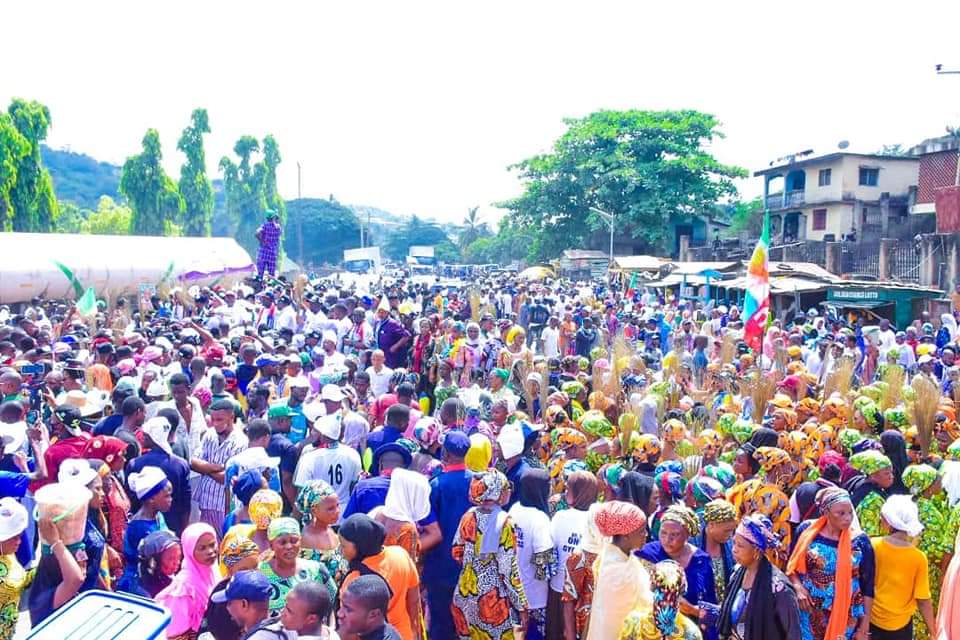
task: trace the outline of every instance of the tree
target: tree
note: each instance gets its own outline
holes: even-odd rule
[[[338,263],[342,260],[343,249],[357,247],[360,230],[360,224],[354,212],[334,201],[319,199],[297,199],[286,203],[287,217],[287,229],[284,235],[283,242],[287,255],[296,257],[301,266]],[[299,251],[301,245],[305,251],[302,255]],[[302,243],[299,234],[301,230],[303,234]]]
[[[0,113],[0,230],[7,231],[12,230],[12,224],[15,213],[11,193],[17,182],[18,170],[21,162],[30,152],[30,145],[26,138],[18,131],[11,117],[5,113]]]
[[[209,236],[211,231],[211,222],[214,205],[213,186],[206,174],[205,154],[203,144],[203,134],[210,133],[207,110],[201,108],[194,110],[191,116],[191,124],[183,130],[177,148],[186,155],[186,162],[182,165],[179,183],[179,192],[184,202],[182,225],[185,236]]]
[[[128,202],[132,210],[130,225],[130,233],[134,235],[163,235],[169,228],[169,224],[179,219],[183,206],[183,201],[174,183],[167,175],[161,166],[162,154],[158,131],[149,128],[142,141],[142,153],[127,158],[122,169],[120,183],[120,190]]]
[[[118,204],[108,196],[102,196],[99,201],[97,211],[91,212],[81,229],[81,233],[97,235],[130,235],[132,226],[133,212],[129,206]]]
[[[615,215],[619,232],[641,240],[653,251],[662,251],[671,233],[671,223],[682,222],[711,209],[719,201],[737,194],[733,179],[747,176],[746,169],[722,164],[705,150],[705,145],[722,136],[715,116],[691,110],[659,112],[633,110],[629,111],[600,111],[581,119],[566,119],[567,131],[554,143],[552,152],[532,157],[510,167],[524,180],[524,194],[498,205],[509,210],[514,223],[533,229],[532,258],[554,257],[564,249],[581,246],[592,232],[607,228],[607,223],[589,208],[596,207]]]
[[[61,233],[77,234],[81,232],[90,212],[82,208],[74,202],[66,201],[60,201],[58,204],[60,213],[53,230],[54,232]]]
[[[738,200],[731,204],[731,225],[729,230],[733,235],[743,230],[747,230],[758,236],[761,231],[763,215],[763,201],[760,196],[749,201]]]
[[[7,194],[12,214],[8,214],[10,228],[15,231],[42,232],[51,230],[59,212],[52,180],[49,173],[42,165],[40,146],[47,134],[51,121],[49,109],[38,102],[14,99],[7,110],[9,121],[27,144],[27,152],[15,160],[15,179]],[[0,195],[3,194],[3,182],[0,178]]]
[[[905,156],[909,155],[909,150],[905,148],[899,142],[894,144],[886,144],[877,152],[879,155],[894,156]]]
[[[479,222],[478,207],[473,207],[468,210],[468,213],[463,222],[463,229],[459,237],[459,245],[462,250],[479,238],[491,235],[486,223]]]
[[[403,261],[409,253],[409,248],[414,245],[435,246],[445,242],[449,242],[449,238],[439,226],[433,223],[427,223],[414,215],[402,226],[394,230],[387,236],[383,249],[386,256],[392,259]]]
[[[497,234],[493,236],[479,238],[466,247],[463,251],[463,259],[469,263],[476,264],[488,264],[493,263],[503,265],[522,260],[535,261],[533,255],[536,250],[536,242],[534,230],[529,227],[518,224],[508,216],[501,219]]]
[[[221,160],[219,165],[224,177],[227,214],[235,226],[234,236],[239,244],[252,253],[258,248],[254,233],[263,220],[263,212],[269,208],[277,211],[281,224],[286,223],[286,207],[277,190],[276,181],[276,170],[281,160],[279,147],[271,134],[263,139],[263,153],[260,161],[255,161],[254,155],[262,151],[259,141],[251,136],[242,136],[234,146],[234,153],[239,157],[239,164],[225,156]],[[281,241],[281,254],[285,244]]]

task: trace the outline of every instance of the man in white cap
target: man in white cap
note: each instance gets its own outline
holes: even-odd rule
[[[313,423],[313,428],[317,431],[318,440],[315,448],[302,454],[294,477],[294,484],[299,488],[305,486],[315,479],[325,480],[331,485],[337,494],[342,510],[348,502],[353,488],[357,481],[362,467],[359,454],[351,447],[341,445],[339,441],[341,433],[341,416],[337,414],[317,416]],[[309,413],[313,408],[309,405],[304,409]]]
[[[324,373],[331,373],[338,369],[345,368],[345,358],[344,354],[337,351],[337,344],[338,340],[335,332],[331,330],[327,330],[322,333],[321,346],[324,356],[322,371]]]

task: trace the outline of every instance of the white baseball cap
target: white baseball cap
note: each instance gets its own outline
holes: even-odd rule
[[[297,388],[310,389],[310,383],[308,379],[304,376],[296,376],[289,379],[287,385],[290,389]]]
[[[514,423],[505,425],[498,436],[497,441],[504,459],[512,458],[522,453],[524,446],[524,439],[522,431],[518,423]]]
[[[6,541],[19,535],[25,531],[28,525],[28,514],[26,508],[11,497],[0,498],[0,540]]]
[[[321,398],[323,401],[340,402],[346,397],[340,387],[335,384],[327,384],[322,387],[321,394]]]
[[[97,477],[97,473],[86,459],[78,459],[74,458],[64,460],[60,465],[58,473],[58,482],[64,484],[78,484],[84,487],[88,485]]]
[[[341,418],[337,413],[330,415],[324,415],[315,421],[313,426],[320,434],[332,440],[339,440],[341,432]]]

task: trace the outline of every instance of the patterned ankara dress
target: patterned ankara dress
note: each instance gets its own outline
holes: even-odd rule
[[[453,595],[452,615],[458,636],[465,640],[513,640],[515,627],[521,623],[520,612],[528,608],[518,563],[514,528],[509,516],[505,519],[499,537],[496,553],[482,555],[483,531],[496,525],[487,521],[494,515],[472,508],[463,516],[452,546],[452,556],[462,567],[457,586]]]
[[[593,563],[596,558],[595,553],[590,560],[581,549],[577,549],[568,556],[566,562],[566,571],[564,583],[564,590],[560,597],[563,603],[569,602],[574,603],[575,624],[578,637],[584,637],[592,606],[594,587]]]
[[[952,554],[960,520],[960,508],[950,508],[945,494],[941,492],[931,498],[921,497],[917,499],[920,521],[925,526],[917,543],[918,548],[928,557],[928,574],[932,605],[936,617],[943,580],[942,562],[945,555]],[[919,640],[928,640],[931,636],[921,615],[918,610],[913,617],[914,639]]]
[[[808,592],[812,601],[812,613],[800,611],[801,640],[823,640],[829,620],[834,598],[837,561],[837,541],[818,535],[810,544],[806,554],[807,573],[799,576],[802,584]],[[869,537],[862,533],[851,540],[852,554],[852,586],[846,638],[850,640],[865,612],[864,597],[873,597],[875,560]],[[798,536],[810,525],[809,521],[802,524],[797,532]]]

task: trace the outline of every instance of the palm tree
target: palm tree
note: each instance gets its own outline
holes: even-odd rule
[[[465,248],[479,237],[481,236],[482,229],[487,226],[479,221],[478,206],[469,208],[468,213],[463,222],[464,228],[460,235],[459,240],[461,249]]]

